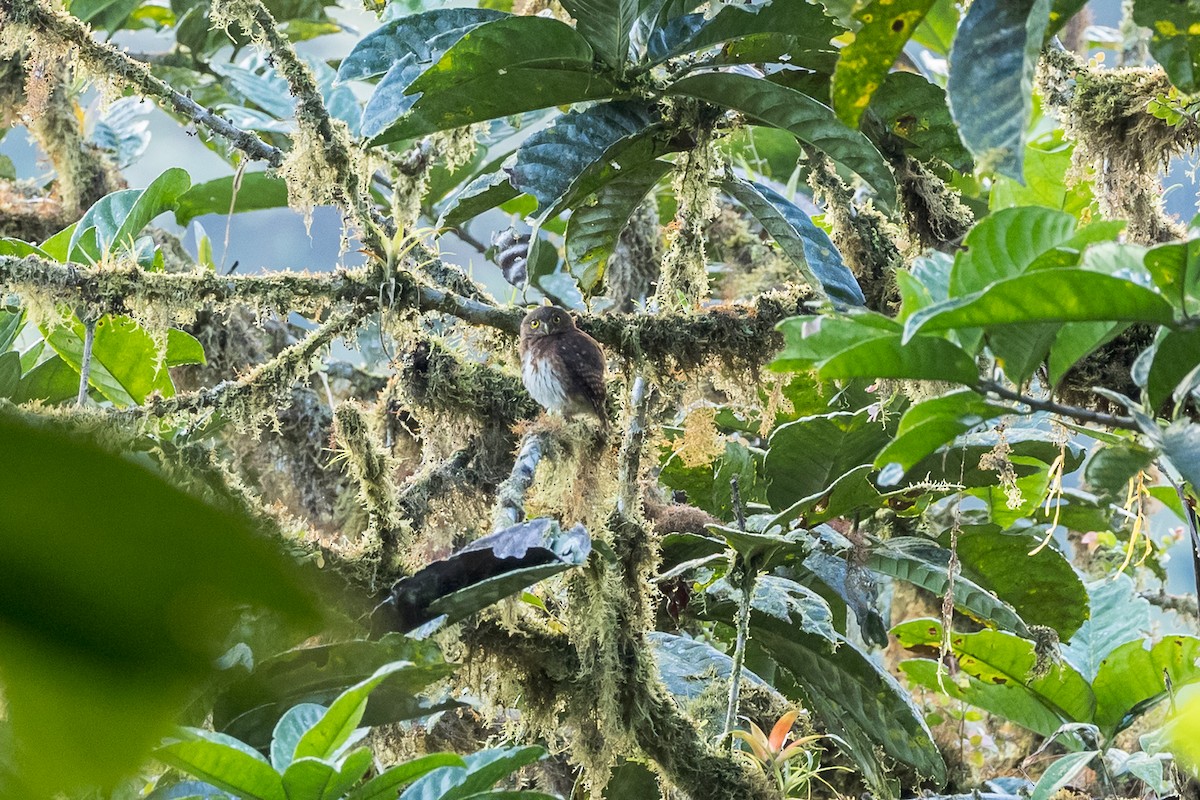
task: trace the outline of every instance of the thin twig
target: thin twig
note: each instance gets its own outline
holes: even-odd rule
[[[741,678],[750,623],[750,614],[757,575],[755,568],[748,560],[738,555],[735,550],[733,560],[741,564],[741,592],[736,622],[737,632],[734,655],[730,675],[730,683],[727,710],[723,733],[723,737],[729,737],[728,745],[732,750],[733,738],[728,736],[734,729],[738,716]],[[745,533],[746,527],[745,511],[742,504],[738,477],[735,475],[730,479],[731,501],[739,529]]]
[[[1044,411],[1071,418],[1084,423],[1092,423],[1108,427],[1136,431],[1140,430],[1132,417],[1119,416],[1063,404],[1022,394],[992,380],[983,379],[974,387],[977,392],[993,394],[1000,398],[1020,403],[1038,411]]]
[[[85,332],[81,359],[80,380],[76,405],[84,406],[88,398],[89,385],[93,354],[95,332],[98,319],[94,316],[90,316],[83,321]]]

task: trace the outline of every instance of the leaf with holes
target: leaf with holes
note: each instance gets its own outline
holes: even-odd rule
[[[840,119],[849,126],[856,127],[860,118],[917,26],[924,18],[935,0],[875,0],[856,11],[854,16],[861,24],[852,42],[841,50],[833,77],[832,90],[833,105]]]

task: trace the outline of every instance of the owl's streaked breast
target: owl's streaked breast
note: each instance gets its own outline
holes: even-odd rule
[[[527,391],[538,403],[551,412],[562,413],[567,405],[566,390],[561,379],[556,375],[552,355],[535,359],[535,346],[529,346],[522,356],[522,378]]]

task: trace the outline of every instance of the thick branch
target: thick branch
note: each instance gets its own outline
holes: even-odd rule
[[[262,160],[277,168],[283,161],[283,151],[264,142],[254,134],[236,127],[222,116],[205,108],[152,74],[146,64],[136,61],[109,44],[95,41],[86,25],[73,16],[50,8],[39,0],[0,0],[0,21],[21,26],[34,41],[42,41],[53,50],[65,45],[73,46],[77,51],[79,63],[97,80],[110,80],[157,100],[169,108],[222,137],[253,160]]]
[[[525,497],[533,483],[537,467],[543,455],[550,445],[550,435],[546,432],[530,431],[523,439],[509,478],[498,488],[496,508],[494,514],[494,530],[500,530],[522,522],[525,517],[524,505]]]

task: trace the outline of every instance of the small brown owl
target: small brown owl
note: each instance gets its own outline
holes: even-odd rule
[[[578,329],[569,313],[558,306],[543,306],[530,311],[522,320],[520,332],[520,348],[523,383],[532,397],[549,412],[570,416],[579,413],[593,414],[604,428],[608,428],[607,399],[605,388],[606,363],[602,350],[596,341]]]

